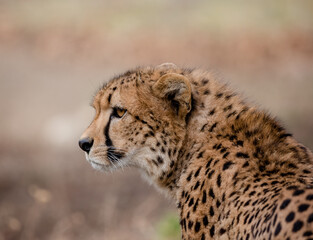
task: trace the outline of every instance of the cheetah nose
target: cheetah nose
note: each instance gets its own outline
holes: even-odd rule
[[[93,140],[93,139],[88,137],[86,138],[80,139],[79,141],[79,145],[82,150],[88,153],[89,153],[90,150],[92,146],[94,141]]]

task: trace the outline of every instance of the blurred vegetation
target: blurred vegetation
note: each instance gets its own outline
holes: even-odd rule
[[[157,229],[158,237],[157,239],[171,240],[175,240],[180,239],[181,235],[181,232],[179,222],[178,214],[176,213],[167,213],[166,215],[161,218],[158,224]]]

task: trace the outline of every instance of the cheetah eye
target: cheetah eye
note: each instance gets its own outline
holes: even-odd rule
[[[113,109],[112,116],[118,118],[122,118],[125,114],[127,111],[128,110],[117,107],[114,107]]]

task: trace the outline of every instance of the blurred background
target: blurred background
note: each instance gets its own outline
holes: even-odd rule
[[[138,172],[130,170],[106,175],[91,169],[77,143],[80,135],[92,119],[93,111],[89,105],[93,95],[100,85],[115,75],[139,65],[152,65],[170,62],[187,67],[199,67],[213,71],[223,81],[228,82],[237,91],[244,94],[251,103],[261,106],[277,117],[300,142],[313,149],[313,2],[299,0],[253,1],[243,0],[228,2],[219,1],[153,0],[116,1],[102,0],[55,0],[51,1],[29,0],[0,0],[0,103],[1,115],[0,133],[0,240],[22,239],[27,240],[46,239],[50,240],[151,239],[180,239],[180,234],[175,206],[140,178]]]

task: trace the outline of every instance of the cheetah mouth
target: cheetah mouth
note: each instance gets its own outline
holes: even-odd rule
[[[92,168],[96,169],[97,170],[105,171],[109,166],[103,163],[100,163],[96,161],[88,159],[88,162],[91,164]]]
[[[98,166],[104,167],[105,165],[94,161],[90,160],[90,163],[95,165]]]
[[[105,170],[105,169],[107,166],[108,165],[102,162],[98,162],[100,161],[97,159],[92,158],[94,157],[88,156],[90,155],[86,153],[85,156],[88,163],[90,163],[93,168],[100,170]]]
[[[103,151],[95,150],[88,152],[90,153],[85,153],[85,157],[87,161],[91,166],[94,169],[106,172],[118,169],[122,166],[123,166],[123,159],[124,159],[126,155],[126,151],[112,147],[110,147],[106,149],[103,149]]]
[[[126,155],[124,154],[126,153],[120,152],[122,151],[117,151],[117,150],[112,148],[108,148],[107,153],[107,158],[108,158],[110,162],[117,162]]]

